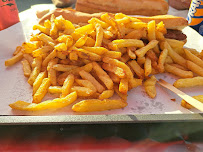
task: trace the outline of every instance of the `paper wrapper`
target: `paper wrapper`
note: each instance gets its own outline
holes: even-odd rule
[[[27,82],[27,78],[23,74],[22,66],[20,62],[11,67],[5,67],[4,64],[5,60],[11,57],[16,47],[24,42],[31,33],[32,26],[37,22],[34,12],[30,10],[23,13],[30,18],[25,17],[22,13],[20,14],[21,22],[7,29],[0,32],[0,44],[1,48],[0,55],[0,100],[1,104],[0,109],[0,115],[75,115],[79,114],[92,115],[97,115],[104,114],[102,115],[115,114],[154,114],[183,113],[187,113],[200,112],[194,109],[190,111],[180,106],[181,99],[175,94],[162,87],[157,84],[156,88],[157,90],[157,95],[155,99],[149,98],[145,92],[143,86],[135,88],[128,92],[128,106],[123,109],[105,111],[101,112],[81,113],[76,113],[71,110],[72,105],[59,110],[38,112],[27,112],[23,111],[13,110],[8,105],[18,100],[24,100],[22,101],[32,102],[32,88]],[[188,41],[186,47],[196,48],[199,52],[202,49],[203,39],[198,33],[189,27],[187,27],[182,31],[188,36]],[[200,95],[203,91],[203,87],[194,87],[196,88],[182,89],[181,90],[190,95]],[[168,82],[172,84],[178,78],[174,76],[169,74],[160,74],[155,76],[158,79],[163,79]],[[52,98],[54,95],[47,95],[46,98]],[[171,100],[171,99],[175,99],[175,102]]]

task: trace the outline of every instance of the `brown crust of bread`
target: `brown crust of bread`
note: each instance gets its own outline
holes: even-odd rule
[[[168,10],[169,7],[167,2],[164,0],[77,0],[76,6],[76,10],[79,11],[89,13],[105,12],[116,13],[121,12],[128,15],[142,15],[147,16],[162,15],[167,14]]]
[[[80,12],[76,11],[72,9],[56,9],[42,17],[39,22],[41,25],[46,19],[50,19],[50,18],[53,13],[56,17],[61,15],[66,19],[76,24],[81,23],[87,23],[89,19],[90,19],[93,17],[99,18],[104,12],[97,13],[91,14]],[[166,28],[169,29],[179,29],[188,25],[188,23],[186,19],[182,17],[180,17],[169,15],[158,15],[160,16],[144,17],[135,17],[146,23],[152,20],[155,20],[157,24],[158,23],[162,21],[164,22]]]

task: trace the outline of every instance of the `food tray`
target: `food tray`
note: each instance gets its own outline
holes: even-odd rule
[[[158,85],[157,86],[157,97],[154,99],[150,99],[146,94],[142,86],[140,86],[130,91],[129,90],[128,105],[125,109],[112,110],[103,112],[81,113],[75,113],[71,111],[71,106],[62,109],[58,111],[38,113],[17,111],[11,109],[8,105],[18,100],[31,101],[32,90],[23,74],[21,64],[19,63],[11,67],[6,68],[4,65],[4,61],[9,58],[10,58],[16,46],[21,45],[31,33],[32,26],[37,22],[33,13],[31,12],[26,12],[26,16],[30,18],[21,18],[21,22],[7,29],[0,32],[0,36],[1,40],[0,44],[1,48],[0,55],[0,100],[1,104],[0,111],[0,124],[59,124],[72,123],[76,124],[85,123],[124,123],[155,122],[178,121],[201,121],[203,118],[201,113],[197,110],[188,110],[180,106],[181,99],[176,95]],[[195,31],[189,27],[187,27],[182,31],[188,36],[188,40],[186,47],[194,48],[201,52],[203,42],[203,38]],[[197,88],[181,89],[190,95],[197,95],[203,92],[203,87],[195,87]],[[160,74],[155,77],[161,78],[172,84],[177,78],[169,74]],[[171,98],[176,100],[176,102],[172,102]]]

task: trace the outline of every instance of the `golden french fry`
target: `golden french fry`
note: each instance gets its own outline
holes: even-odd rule
[[[133,78],[133,74],[129,67],[124,63],[116,59],[112,59],[107,57],[104,57],[103,60],[103,62],[107,63],[112,64],[119,67],[123,69],[126,73],[127,78],[132,79]]]
[[[156,46],[158,45],[156,44],[160,43],[156,40],[153,40],[151,41],[145,46],[135,51],[136,55],[139,57],[144,57],[144,56],[147,52],[148,51],[151,49],[152,49]]]
[[[11,66],[18,62],[19,61],[23,58],[23,54],[24,53],[20,52],[18,54],[9,59],[5,61],[5,66]]]
[[[100,47],[102,43],[103,35],[103,29],[101,25],[100,24],[96,24],[95,26],[96,32],[96,38],[95,47]]]
[[[102,66],[103,69],[108,71],[112,72],[120,78],[124,78],[126,75],[124,70],[123,69],[112,64],[103,63]]]
[[[52,59],[48,64],[47,68],[48,74],[48,78],[50,79],[51,83],[53,86],[57,85],[56,72],[55,68],[54,70],[53,67],[54,65],[58,63],[58,58],[54,58],[56,59]]]
[[[38,38],[45,43],[53,47],[55,46],[55,43],[53,39],[49,36],[45,34],[41,33],[42,34],[38,35]]]
[[[73,92],[71,93],[65,97],[63,98],[57,98],[52,100],[48,100],[40,103],[39,104],[33,103],[29,103],[22,101],[18,101],[9,105],[12,109],[22,110],[29,111],[36,111],[50,109],[57,109],[65,107],[69,105],[74,102],[77,98],[77,93],[75,92]]]
[[[74,33],[79,33],[83,35],[85,34],[89,34],[94,30],[94,26],[91,24],[87,24],[87,25],[80,27],[76,29],[75,29]]]
[[[88,51],[96,54],[101,55],[109,51],[105,48],[103,47],[89,47],[83,46],[83,50],[84,49]]]
[[[68,71],[69,71],[73,69],[78,68],[78,66],[72,65],[56,64],[54,66],[53,64],[53,69],[57,70],[58,71],[65,71],[63,72]]]
[[[55,48],[43,61],[42,63],[42,67],[47,67],[48,63],[57,56],[57,52]]]
[[[134,30],[128,33],[124,38],[127,39],[140,39],[144,37],[144,39],[147,35],[146,29],[144,28],[139,28],[141,29]]]
[[[198,86],[203,86],[203,77],[198,77],[200,76],[196,77],[183,79],[179,79],[175,81],[173,85],[177,88],[184,88]]]
[[[98,23],[99,24],[103,27],[101,28],[106,28],[110,26],[106,23],[97,18],[90,18],[92,19],[88,20],[88,23],[94,25]]]
[[[127,106],[127,102],[126,102],[122,100],[114,100],[106,99],[102,100],[96,99],[92,99],[88,100],[83,100],[78,103],[74,105],[73,104],[72,110],[76,112],[85,112],[102,111],[114,109],[118,109],[123,108]]]
[[[31,67],[33,61],[33,57],[29,54],[23,54],[23,56],[29,63]]]
[[[103,37],[106,39],[110,39],[114,37],[114,34],[111,32],[107,30],[103,29]]]
[[[17,55],[18,53],[22,51],[23,47],[21,46],[17,46],[13,54],[13,56]]]
[[[120,59],[121,57],[121,52],[113,51],[107,51],[109,52],[105,52],[103,55],[103,56],[112,58],[116,59]]]
[[[97,90],[93,84],[88,80],[76,79],[74,80],[81,86],[83,86],[92,90],[94,94]]]
[[[190,109],[195,108],[193,106],[188,103],[183,99],[181,102],[181,106],[186,107],[184,108]],[[203,103],[203,95],[199,95],[197,96],[193,96],[193,98]]]
[[[41,70],[42,58],[40,57],[38,57],[34,59],[32,65],[32,69],[33,67],[32,74],[31,72],[30,76],[28,80],[28,83],[31,85],[33,85],[34,82]]]
[[[169,56],[167,56],[165,62],[167,64],[172,64],[173,62],[172,58]]]
[[[168,54],[168,50],[166,49],[164,49],[161,53],[158,60],[158,69],[160,73],[163,73],[164,71],[164,65]]]
[[[114,90],[107,90],[103,91],[99,96],[98,99],[103,100],[103,99],[107,99],[113,96],[114,92]]]
[[[156,26],[155,22],[153,19],[152,21],[148,22],[147,26],[148,36],[149,41],[155,40],[156,38],[155,30]]]
[[[100,67],[98,63],[94,62],[91,64],[93,65],[93,69],[96,73],[99,78],[105,85],[109,90],[113,89],[113,82],[107,73]]]
[[[137,88],[135,87],[142,85],[142,79],[138,79],[134,78],[130,80],[129,83],[129,90],[133,88]]]
[[[32,71],[31,72],[31,67],[28,61],[26,60],[25,60],[21,61],[21,62],[23,66],[24,76],[29,77]]]
[[[77,40],[75,44],[75,48],[76,46],[78,48],[83,46],[83,44],[84,46],[87,40],[87,34],[86,34],[84,35]]]
[[[83,49],[78,49],[76,50],[79,57],[84,59],[88,59],[94,61],[101,61],[101,56],[98,55],[94,53],[87,51]]]
[[[51,86],[48,88],[48,92],[52,94],[61,94],[62,90],[62,87],[60,86]]]
[[[186,56],[189,60],[193,62],[199,66],[203,68],[203,60],[202,60],[196,56],[186,49],[184,49],[184,51],[186,55]]]
[[[130,59],[129,55],[127,53],[123,55],[120,59],[120,61],[125,63],[129,61]]]
[[[91,96],[93,94],[93,90],[92,90],[89,88],[78,86],[73,86],[71,89],[71,91],[76,91],[78,96],[87,97],[87,96]]]
[[[193,72],[198,74],[199,76],[203,76],[203,68],[196,64],[188,60],[186,62],[187,68],[191,70]]]
[[[151,60],[147,57],[144,64],[144,70],[145,76],[149,76],[151,74],[152,70]]]
[[[148,27],[147,26],[147,24],[143,22],[132,22],[130,23],[129,23],[125,26],[128,28],[132,28],[136,30],[144,28]]]
[[[150,79],[145,80],[144,85],[146,93],[152,98],[155,98],[156,94],[156,87],[155,89],[156,81],[157,81],[154,75],[149,78]]]
[[[172,49],[168,43],[168,42],[165,41],[164,44],[164,48],[168,50],[168,54],[172,59],[174,62],[183,66],[186,67],[186,60]]]
[[[182,65],[172,63],[171,65],[170,63],[170,65],[183,70],[185,71],[189,71],[188,70],[186,67],[180,66]]]
[[[33,51],[32,50],[32,55],[33,57],[37,57],[49,52],[50,51],[54,50],[53,49],[53,47],[51,46],[44,46],[40,48]]]
[[[127,94],[128,90],[128,79],[124,78],[122,78],[119,85],[119,91],[124,94]]]
[[[119,86],[115,85],[114,86],[114,90],[122,100],[127,101],[127,96],[129,95],[121,93],[119,90]]]
[[[144,47],[144,45],[143,41],[135,39],[119,39],[117,40],[113,40],[112,43],[117,45],[118,48],[127,47],[134,47],[132,46],[139,47]]]
[[[49,78],[44,78],[41,84],[37,90],[33,97],[33,101],[31,102],[36,103],[40,103],[48,91],[48,89],[51,84],[51,82]]]
[[[83,70],[82,69],[79,73],[82,78],[86,80],[89,80],[96,88],[99,93],[103,92],[105,89],[91,74]]]
[[[193,77],[193,73],[190,71],[185,71],[174,66],[167,64],[165,64],[165,71],[173,74],[180,77],[185,78],[192,78]]]
[[[60,43],[55,46],[53,47],[58,51],[67,51],[67,47],[65,43]]]
[[[78,56],[76,51],[72,51],[71,53],[70,51],[69,58],[70,60],[74,60],[77,61],[78,60]]]
[[[177,51],[175,52],[181,55],[185,54],[184,53],[183,47],[185,43],[185,42],[173,39],[166,39],[166,40],[173,50]]]
[[[63,83],[68,75],[71,74],[75,75],[76,76],[80,74],[78,73],[82,70],[87,71],[85,72],[90,72],[92,69],[92,63],[88,63],[87,65],[81,67],[75,68],[69,71],[64,72],[63,74],[59,75],[58,79],[58,83],[59,85],[63,85]]]
[[[72,38],[72,39],[68,39],[69,48],[71,46],[73,42],[73,40],[72,40],[73,38],[76,42],[80,37],[84,36],[82,34],[75,32],[71,34]],[[95,44],[95,40],[89,37],[87,37],[87,39],[85,43],[85,46],[93,47]],[[66,44],[68,47],[67,43]]]
[[[146,59],[145,57],[139,57],[141,58],[137,58],[137,63],[141,66],[145,63]]]
[[[65,97],[66,96],[71,92],[71,88],[74,82],[74,75],[73,74],[69,74],[65,80],[63,85],[62,88],[61,92],[62,91],[61,97]]]
[[[112,72],[108,72],[108,74],[114,83],[119,83],[120,82],[120,78]]]
[[[127,50],[128,56],[132,59],[136,59],[136,55],[132,50],[132,49],[128,47]]]
[[[128,63],[133,70],[138,76],[139,78],[143,79],[144,77],[144,71],[140,66],[135,60],[132,60],[128,62]]]
[[[35,80],[33,84],[33,95],[34,95],[42,83],[43,79],[47,77],[47,72],[46,71],[39,73],[39,74]]]

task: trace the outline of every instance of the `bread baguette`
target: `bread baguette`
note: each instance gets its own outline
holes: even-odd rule
[[[88,13],[107,12],[116,13],[121,12],[128,15],[141,15],[150,16],[167,14],[168,10],[168,3],[164,0],[77,0],[76,6],[76,10],[79,11]]]
[[[46,19],[50,19],[50,18],[53,13],[56,17],[61,15],[66,19],[76,24],[81,23],[87,23],[89,19],[90,19],[93,17],[100,18],[101,15],[105,13],[103,12],[90,14],[76,11],[72,9],[56,9],[51,12],[50,12],[41,18],[39,22],[41,25]],[[135,17],[146,23],[152,20],[155,20],[157,24],[158,23],[161,21],[163,21],[164,24],[167,29],[180,29],[188,25],[187,21],[185,18],[181,17],[174,16],[170,15],[158,15],[160,16],[146,17]]]

